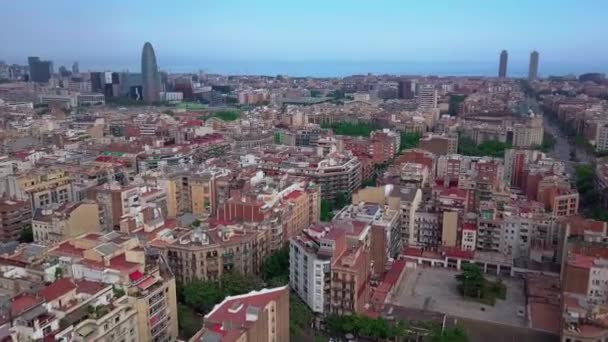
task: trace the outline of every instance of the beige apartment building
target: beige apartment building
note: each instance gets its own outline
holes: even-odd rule
[[[45,168],[41,169],[34,169],[19,175],[9,175],[4,182],[1,183],[3,192],[12,198],[30,201],[33,209],[42,208],[46,208],[53,205],[62,204],[73,200],[72,179],[65,170],[61,169]]]
[[[228,175],[228,171],[223,169],[211,169],[201,173],[195,173],[183,172],[172,175],[159,181],[159,185],[167,191],[167,217],[173,218],[188,213],[192,213],[197,216],[204,216],[213,214],[217,210],[221,196],[217,193],[223,189],[221,179]]]
[[[100,232],[99,213],[99,206],[95,201],[87,200],[88,201],[66,203],[54,209],[37,209],[32,219],[32,227],[35,242],[46,245],[51,245],[80,235],[86,233]]]
[[[166,253],[168,261],[178,283],[186,283],[194,279],[211,280],[217,280],[226,272],[235,270],[242,274],[256,274],[260,272],[263,261],[269,253],[270,237],[270,229],[248,229],[239,224],[229,226],[220,226],[204,231],[200,229],[188,230],[178,233],[177,241],[166,245]]]
[[[113,292],[112,285],[86,281],[74,281],[70,279],[63,279],[58,282],[60,286],[52,285],[43,291],[53,297],[60,296],[54,299],[56,310],[65,310],[64,324],[66,327],[55,335],[55,340],[62,341],[82,342],[86,341],[113,342],[117,341],[132,342],[141,341],[137,321],[137,312],[134,308],[134,299],[125,295],[117,298]]]
[[[5,200],[0,200],[0,242],[5,242],[16,241],[19,239],[21,232],[25,227],[25,226],[31,222],[32,212],[29,201],[24,201],[4,199]]]
[[[108,284],[111,292],[113,287],[123,290],[128,299],[128,307],[135,312],[136,316],[130,319],[131,325],[138,332],[135,341],[167,342],[176,340],[178,333],[177,303],[176,296],[176,281],[163,256],[145,249],[137,238],[120,232],[111,232],[106,234],[92,233],[84,234],[76,238],[66,240],[54,246],[49,252],[50,256],[63,257],[64,279],[73,278],[75,282],[87,281]],[[108,329],[104,324],[99,336],[104,336],[98,341],[122,341],[115,336],[110,338],[106,333]],[[81,341],[90,341],[84,337]],[[132,341],[129,337],[126,341]]]
[[[543,121],[542,117],[538,116],[534,116],[524,121],[513,124],[513,147],[525,147],[540,146],[542,143],[544,130],[543,125]]]

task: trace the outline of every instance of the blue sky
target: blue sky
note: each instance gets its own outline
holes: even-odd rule
[[[380,61],[438,63],[491,63],[494,68],[501,49],[508,49],[510,63],[524,65],[531,51],[535,49],[541,53],[541,65],[574,65],[596,68],[608,64],[607,24],[608,0],[513,0],[505,1],[483,0],[299,0],[237,0],[117,1],[113,0],[95,1],[71,0],[36,1],[20,0],[4,4],[0,13],[0,61],[25,62],[27,55],[35,55],[61,62],[79,60],[83,66],[110,65],[134,65],[138,63],[144,41],[151,41],[156,50],[160,66],[176,64],[191,65],[208,61],[339,61],[359,62]]]

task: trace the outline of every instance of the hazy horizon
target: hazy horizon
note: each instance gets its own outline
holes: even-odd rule
[[[82,2],[74,0],[59,0],[51,2],[35,2],[23,1],[6,6],[0,14],[0,39],[3,43],[0,59],[11,63],[26,64],[28,55],[53,60],[56,68],[62,65],[70,67],[73,61],[79,61],[82,70],[138,70],[143,43],[149,41],[154,45],[160,69],[172,72],[206,70],[210,72],[232,74],[238,73],[277,74],[343,76],[350,73],[381,73],[478,75],[493,76],[498,72],[498,59],[501,49],[509,52],[509,76],[522,76],[526,73],[530,51],[537,50],[540,54],[540,75],[608,71],[608,47],[600,25],[608,8],[608,2],[574,2],[566,0],[546,0],[498,3],[472,0],[459,1],[455,6],[441,1],[411,2],[392,0],[376,2],[354,0],[329,2],[318,0],[294,3],[272,0],[251,2],[242,0],[210,1],[196,1],[188,0],[172,3],[137,0],[129,1]],[[313,64],[320,65],[323,70],[309,70]]]

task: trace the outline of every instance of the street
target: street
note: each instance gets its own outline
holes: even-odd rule
[[[585,149],[578,146],[575,146],[569,142],[567,138],[560,130],[556,118],[552,118],[547,115],[543,117],[544,130],[552,135],[556,141],[555,145],[552,150],[547,153],[549,157],[559,160],[564,162],[566,171],[571,178],[575,178],[575,166],[579,163],[590,163],[594,161],[594,157],[588,153]],[[544,115],[543,111],[534,99],[530,98],[529,101],[535,112]],[[574,162],[570,160],[570,152],[573,146],[575,147],[576,155],[578,162]]]

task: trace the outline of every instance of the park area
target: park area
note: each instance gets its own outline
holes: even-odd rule
[[[461,282],[456,278],[463,273],[455,270],[440,268],[406,268],[406,273],[394,294],[389,300],[393,304],[405,307],[444,313],[452,316],[492,322],[522,327],[526,326],[526,318],[521,309],[525,307],[524,280],[511,278],[504,278],[499,282],[492,277],[485,275],[487,283],[485,284],[487,293],[480,296],[477,291],[473,292],[467,292],[466,298],[461,292]],[[493,283],[499,283],[502,290],[493,287]],[[504,295],[504,299],[500,298]]]

